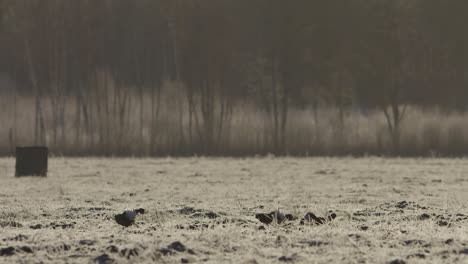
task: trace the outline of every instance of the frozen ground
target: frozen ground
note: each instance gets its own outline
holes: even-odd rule
[[[50,161],[50,173],[48,178],[14,178],[14,159],[0,159],[0,263],[113,263],[192,263],[382,263],[468,263],[468,159],[412,159],[350,158],[338,159],[316,158],[305,159],[281,158],[223,159],[194,158],[186,159],[79,159],[55,158]],[[124,228],[114,223],[113,216],[127,208],[145,208],[148,213],[138,218],[136,227]],[[254,217],[256,213],[268,213],[277,209],[294,215],[300,219],[284,223],[265,226]],[[323,217],[331,209],[339,216],[325,225],[300,224],[300,220],[308,211]]]

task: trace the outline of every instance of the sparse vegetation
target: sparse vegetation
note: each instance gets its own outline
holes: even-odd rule
[[[309,159],[270,158],[253,159],[211,159],[207,158],[163,159],[89,159],[57,158],[51,160],[51,169],[48,178],[13,178],[13,170],[0,171],[0,262],[86,262],[115,260],[121,263],[200,263],[289,263],[465,263],[468,257],[468,228],[466,159],[307,158]],[[139,216],[133,226],[126,228],[115,223],[114,215],[125,209],[145,207],[145,214]],[[262,224],[256,217],[257,213],[274,212],[279,209],[286,215],[281,223]],[[1,159],[0,166],[12,169],[13,159]],[[336,214],[330,221],[324,220],[331,210]]]

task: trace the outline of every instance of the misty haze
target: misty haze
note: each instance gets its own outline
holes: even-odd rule
[[[468,0],[55,0],[0,0],[0,263],[288,263],[466,263],[468,259],[468,158]]]

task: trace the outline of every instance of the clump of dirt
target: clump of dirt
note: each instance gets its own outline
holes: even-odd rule
[[[187,248],[185,245],[178,241],[177,241],[170,244],[166,247],[159,249],[159,252],[164,255],[174,255],[178,253],[180,253],[187,252],[188,254],[195,255],[195,252],[191,249]]]
[[[181,224],[175,225],[176,229],[183,230],[196,230],[213,229],[216,227],[222,227],[224,228],[229,225],[234,225],[244,227],[248,227],[256,223],[253,222],[248,220],[237,218],[220,218],[215,220],[211,219],[196,219],[192,220],[187,224]]]
[[[319,170],[315,172],[315,174],[320,175],[332,175],[336,174],[336,171],[328,169],[322,169],[324,170]]]
[[[79,245],[92,246],[96,244],[98,242],[94,240],[80,240],[78,243]]]
[[[423,240],[415,239],[411,239],[409,240],[405,240],[401,243],[405,246],[415,247],[413,246],[422,247],[428,248],[431,247],[431,243]]]
[[[69,229],[74,228],[77,223],[76,222],[64,223],[66,222],[55,223],[57,222],[52,222],[49,224],[44,225],[39,223],[37,224],[29,225],[30,229],[35,229],[33,230],[42,229],[50,228],[53,229]]]
[[[424,259],[426,258],[426,254],[422,253],[417,253],[409,255],[408,254],[407,259],[417,258],[415,259]]]
[[[421,214],[420,211],[432,209],[426,206],[423,206],[411,201],[401,201],[399,202],[392,202],[384,203],[372,208],[367,208],[353,213],[351,219],[355,221],[364,222],[368,221],[370,217],[381,217],[385,216],[386,218],[385,222],[390,222],[395,221],[399,222],[404,221],[408,221],[416,219],[421,221],[430,219],[431,215],[426,212]],[[375,224],[377,225],[381,223],[381,221],[376,221]]]
[[[181,263],[191,263],[197,261],[192,257],[183,257],[185,258],[181,258]]]
[[[27,246],[21,246],[17,247],[9,246],[8,247],[0,248],[0,256],[3,257],[9,257],[17,254],[18,253],[29,253],[27,254],[33,253],[33,251],[31,247]]]
[[[396,222],[416,220],[423,221],[434,219],[436,225],[443,227],[451,227],[456,223],[468,221],[468,216],[460,213],[452,214],[442,213],[443,210],[420,205],[414,202],[408,201],[402,201],[395,203],[385,203],[373,208],[369,208],[355,212],[353,215],[352,219],[358,221],[366,221],[367,217],[386,216],[385,222]],[[381,224],[381,221],[376,221],[375,225]],[[420,213],[420,211],[425,211],[427,212]]]
[[[177,225],[176,228],[182,230],[199,230],[211,228],[209,224],[208,224],[197,220],[187,225]],[[214,227],[215,226],[211,226],[212,227]]]
[[[431,217],[429,214],[425,213],[422,214],[417,217],[418,220],[422,221],[430,219]]]
[[[31,247],[27,246],[22,246],[18,248],[21,252],[28,253],[33,253],[33,251]]]
[[[462,249],[444,250],[436,253],[436,255],[438,255],[442,257],[444,259],[448,258],[451,255],[468,255],[468,248],[462,248]]]
[[[4,228],[11,227],[16,228],[20,228],[24,226],[21,223],[13,221],[1,221],[0,223],[0,227]]]
[[[29,239],[29,237],[25,235],[20,234],[14,237],[7,238],[1,239],[4,241],[21,241],[19,242],[25,241]]]
[[[58,228],[65,229],[74,228],[76,224],[76,222],[66,223],[57,223],[53,222],[49,224],[49,228],[50,227],[53,229],[60,229]]]
[[[84,219],[99,217],[103,217],[108,216],[111,211],[114,211],[110,208],[104,207],[68,207],[60,209],[64,211],[64,218],[69,219],[81,219],[86,218]]]
[[[13,256],[15,253],[15,248],[11,246],[3,248],[0,248],[0,256],[4,257]]]
[[[403,260],[399,259],[394,259],[396,260],[393,260],[387,263],[390,264],[405,264],[407,263]]]
[[[217,213],[212,211],[201,209],[196,209],[192,207],[185,207],[181,209],[180,209],[177,211],[179,214],[188,216],[192,218],[203,218],[216,219],[222,215],[222,213]]]
[[[369,226],[363,225],[359,226],[358,225],[358,229],[362,231],[367,231],[369,228]]]
[[[38,250],[44,250],[48,253],[52,254],[55,253],[61,253],[70,251],[73,248],[68,244],[63,243],[63,244],[41,246]]]
[[[392,203],[388,202],[372,208],[368,208],[353,213],[353,217],[357,217],[382,216],[396,214],[401,214],[407,211],[424,210],[428,210],[429,208],[425,206],[422,206],[414,202],[410,201],[399,201],[401,202]]]
[[[296,254],[294,254],[290,256],[282,256],[277,259],[281,262],[296,262],[298,258],[298,255]]]
[[[468,221],[468,216],[459,213],[457,214],[445,214],[437,215],[435,216],[436,224],[439,226],[448,227],[452,227],[453,224],[466,221],[467,219]]]
[[[327,242],[316,240],[310,240],[306,241],[302,241],[299,243],[304,244],[310,247],[318,247],[328,245],[331,243]]]
[[[99,264],[111,264],[116,262],[115,260],[111,258],[108,254],[103,254],[98,256],[93,259],[93,262]]]
[[[430,209],[429,207],[420,205],[414,202],[410,201],[404,201],[406,200],[394,203],[387,202],[389,203],[384,203],[377,207],[380,207],[378,208],[384,211],[395,211],[399,212],[400,211],[395,209],[415,210],[425,210]]]

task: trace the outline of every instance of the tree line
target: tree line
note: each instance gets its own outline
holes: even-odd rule
[[[131,133],[135,139],[125,144],[141,143],[148,146],[145,153],[154,153],[168,105],[179,114],[171,115],[172,122],[179,124],[177,145],[181,152],[207,154],[223,153],[223,143],[232,131],[230,127],[240,108],[250,104],[266,118],[265,135],[268,152],[287,153],[291,109],[313,109],[311,119],[319,123],[318,107],[326,106],[337,110],[337,141],[343,136],[348,111],[381,111],[385,120],[393,153],[399,153],[401,127],[408,105],[427,107],[437,106],[450,111],[465,111],[468,94],[468,33],[464,28],[468,21],[468,2],[463,0],[292,0],[288,1],[278,0],[93,0],[68,1],[58,0],[0,0],[0,78],[8,78],[14,85],[0,88],[14,93],[15,97],[30,96],[34,115],[34,143],[58,146],[67,142],[84,143],[102,146],[108,155],[120,150],[108,148]],[[171,104],[165,102],[171,92],[177,99]],[[15,126],[10,137],[14,140],[17,134]],[[162,89],[170,81],[171,89]],[[69,133],[66,127],[73,127],[74,133]]]

